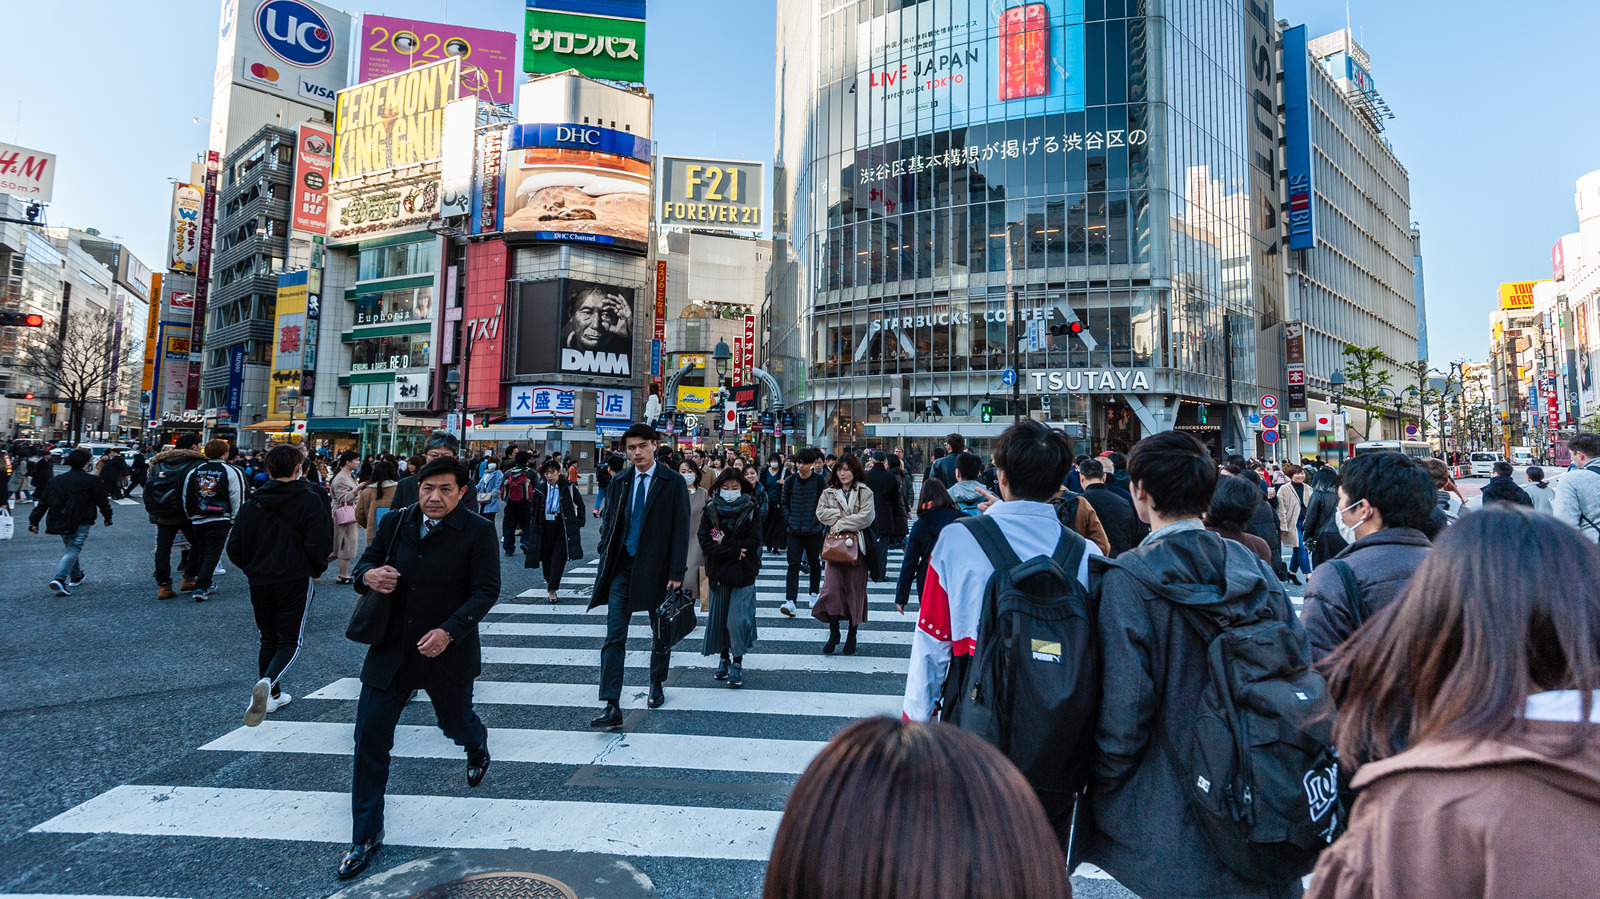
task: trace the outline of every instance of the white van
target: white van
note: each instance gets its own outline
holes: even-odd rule
[[[1523,468],[1534,464],[1534,459],[1531,447],[1521,446],[1512,447],[1512,464],[1519,468]]]
[[[1472,452],[1470,456],[1470,477],[1490,477],[1494,475],[1493,467],[1496,462],[1504,461],[1503,457],[1495,453],[1487,452]]]

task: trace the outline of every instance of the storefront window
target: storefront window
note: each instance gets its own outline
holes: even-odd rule
[[[430,366],[431,340],[425,336],[400,335],[352,341],[350,345],[352,352],[351,372]]]
[[[437,267],[437,242],[431,238],[427,240],[366,249],[359,252],[357,281],[363,281],[434,273]]]
[[[432,317],[433,297],[433,287],[425,286],[358,295],[354,298],[355,310],[355,325],[383,324],[428,319]]]

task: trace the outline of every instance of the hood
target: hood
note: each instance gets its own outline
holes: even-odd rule
[[[950,487],[948,491],[953,499],[959,503],[970,502],[981,502],[984,498],[978,489],[979,485],[977,481],[959,481]]]
[[[271,511],[276,512],[305,495],[316,495],[310,483],[302,478],[287,482],[270,480],[253,492],[252,499]],[[320,497],[316,497],[320,503]]]
[[[205,454],[195,450],[174,448],[160,452],[150,460],[150,465],[160,465],[170,461],[185,462],[198,462],[207,460]]]
[[[1282,590],[1277,581],[1262,571],[1264,563],[1247,547],[1205,530],[1197,529],[1177,532],[1143,544],[1136,550],[1100,564],[1122,569],[1151,591],[1174,603],[1203,607],[1224,607],[1230,604],[1242,604],[1262,590]]]
[[[1335,557],[1342,559],[1357,551],[1374,546],[1393,545],[1431,547],[1432,543],[1422,531],[1410,528],[1385,528],[1358,540],[1339,552]]]
[[[1530,696],[1527,717],[1505,735],[1487,741],[1455,740],[1426,742],[1387,759],[1360,766],[1351,784],[1357,790],[1388,776],[1411,771],[1456,771],[1505,765],[1517,765],[1526,773],[1566,793],[1600,804],[1600,690],[1587,728],[1590,736],[1577,752],[1567,752],[1580,709],[1579,691],[1558,691]]]
[[[364,489],[371,489],[375,488],[384,489],[390,488],[398,485],[398,481],[390,480],[382,480],[384,481],[374,482],[364,485]]]

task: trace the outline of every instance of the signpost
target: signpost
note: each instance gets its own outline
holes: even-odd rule
[[[1279,402],[1277,396],[1273,394],[1263,394],[1260,399],[1260,406],[1263,410],[1270,411],[1277,410]]]

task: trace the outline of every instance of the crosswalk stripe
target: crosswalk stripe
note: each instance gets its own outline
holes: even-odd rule
[[[867,674],[906,674],[909,668],[908,659],[903,657],[845,656],[825,656],[819,653],[749,654],[744,657],[745,671],[819,671]],[[535,665],[562,667],[599,667],[600,655],[598,649],[578,650],[491,646],[482,648],[484,664]],[[713,668],[718,663],[718,659],[696,653],[674,652],[672,660],[673,667]],[[646,651],[630,651],[625,653],[625,667],[648,667],[650,653]]]
[[[488,744],[494,761],[584,766],[686,768],[714,764],[718,771],[799,775],[823,746],[822,742],[664,733],[628,733],[560,731],[489,727]],[[354,742],[354,724],[314,722],[267,722],[255,727],[242,727],[200,748],[208,750],[352,756]],[[392,755],[405,758],[464,759],[464,751],[434,726],[398,725]]]
[[[682,711],[850,718],[898,714],[903,706],[901,694],[870,694],[780,690],[683,687],[674,687],[668,693],[669,703],[652,714]],[[503,682],[478,680],[474,685],[474,704],[598,708],[597,684]],[[356,701],[362,687],[358,678],[343,678],[301,698],[311,700]],[[647,708],[645,687],[639,686],[623,696],[620,705],[626,710]],[[427,695],[420,692],[415,702],[428,703]]]
[[[586,609],[586,603],[580,605],[564,598],[562,604],[552,606],[543,602],[525,603],[502,602],[496,605],[488,614],[527,615],[593,616],[595,620],[604,621],[607,611],[603,606],[592,610]],[[916,622],[916,605],[914,601],[904,616],[881,610],[882,614],[871,618],[862,624],[863,632],[883,623],[900,623],[912,625]],[[811,616],[809,608],[801,605],[793,618],[784,615],[775,607],[758,607],[756,614],[757,619],[771,619],[781,621],[818,623]],[[536,595],[522,598],[544,598],[544,593],[540,590]]]
[[[777,811],[530,799],[484,799],[421,795],[388,795],[385,800],[385,840],[389,845],[463,849],[526,849],[647,856],[766,860],[782,813]],[[298,791],[124,784],[32,828],[35,833],[101,833],[350,843],[350,795],[345,792]]]
[[[604,624],[587,625],[526,622],[487,622],[479,626],[480,635],[489,636],[521,636],[604,639],[607,630]],[[821,635],[811,628],[769,628],[758,632],[757,644],[765,641],[784,642],[814,642]],[[858,643],[892,645],[911,645],[912,632],[869,631],[858,633]],[[629,628],[629,636],[638,639],[648,638],[651,634],[647,625],[635,625]],[[686,636],[685,640],[704,640],[705,629],[702,625]],[[813,622],[820,628],[821,622]]]

